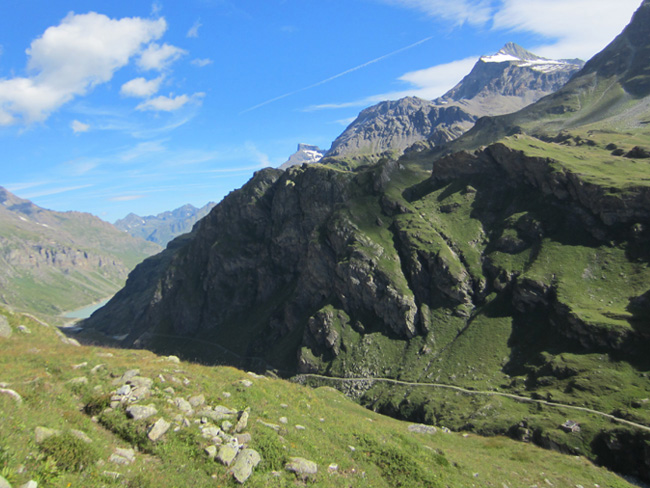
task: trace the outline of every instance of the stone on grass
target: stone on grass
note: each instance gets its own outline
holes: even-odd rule
[[[35,480],[31,480],[26,483],[20,486],[19,488],[38,488],[38,482],[34,481]]]
[[[173,401],[176,407],[182,412],[188,414],[193,413],[192,405],[186,400],[182,398],[178,397],[173,399]]]
[[[13,390],[4,388],[0,388],[0,394],[10,396],[17,404],[21,404],[22,402],[22,398],[18,393]]]
[[[35,440],[38,445],[50,437],[56,436],[61,434],[62,431],[39,426],[35,428]]]
[[[27,327],[23,325],[19,325],[17,329],[18,329],[19,332],[26,334],[31,334],[31,330]]]
[[[220,446],[218,453],[217,458],[219,462],[226,466],[230,466],[239,452],[239,445],[232,443],[228,443]]]
[[[173,363],[178,364],[180,363],[180,359],[177,356],[171,355],[164,358],[166,360]]]
[[[296,474],[296,476],[304,481],[312,475],[316,475],[318,468],[315,462],[299,457],[291,457],[289,462],[285,464],[285,469]]]
[[[134,420],[142,420],[150,417],[158,413],[156,408],[152,405],[143,406],[139,405],[133,405],[126,408],[126,412],[128,416]]]
[[[0,338],[10,338],[12,334],[12,329],[4,315],[0,315]]]
[[[209,458],[213,460],[216,457],[217,453],[217,448],[215,445],[211,445],[207,447],[206,446],[205,451]]]
[[[88,384],[88,378],[84,376],[79,376],[81,377],[76,377],[69,380],[67,383],[73,385],[83,385]]]
[[[133,463],[135,460],[135,451],[130,448],[116,448],[113,454],[110,456],[109,461],[115,464],[122,465],[127,465]]]
[[[154,442],[158,440],[168,431],[172,424],[168,422],[162,417],[157,421],[155,422],[148,434],[149,439]]]
[[[232,474],[236,481],[243,484],[251,475],[254,468],[258,465],[261,460],[261,457],[258,452],[252,449],[244,449],[237,457],[233,465],[229,471]]]
[[[221,425],[221,429],[226,432],[230,432],[233,427],[233,423],[228,420],[224,420]]]
[[[249,444],[252,438],[250,434],[248,433],[239,433],[234,436],[237,440],[238,443],[243,446]]]
[[[437,429],[433,426],[422,424],[412,424],[408,426],[408,431],[412,433],[416,433],[427,434],[431,435],[436,433]]]
[[[239,433],[245,430],[247,426],[249,415],[248,411],[244,410],[241,414],[237,423],[235,426],[234,431],[235,433]]]
[[[199,394],[201,395],[192,396],[189,400],[190,405],[194,408],[196,408],[205,404],[205,397],[203,394]]]
[[[70,434],[76,438],[88,444],[92,443],[93,441],[85,432],[78,430],[72,429],[71,431],[70,429]]]
[[[0,488],[12,488],[8,481],[3,477],[0,474]]]

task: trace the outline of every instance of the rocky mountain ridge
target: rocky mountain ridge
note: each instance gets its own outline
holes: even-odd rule
[[[431,101],[410,97],[397,101],[382,102],[361,112],[356,120],[334,141],[326,156],[335,157],[377,155],[388,151],[397,156],[414,143],[427,139],[434,145],[440,145],[455,139],[471,128],[479,117],[509,113],[520,109],[559,89],[585,64],[579,60],[551,60],[539,57],[510,42],[496,54],[480,58],[470,73],[453,88],[438,99]]]
[[[142,238],[148,241],[164,246],[175,237],[185,233],[190,232],[195,223],[209,213],[209,212],[217,203],[211,202],[198,209],[190,204],[188,204],[171,211],[167,211],[154,216],[150,216],[142,217],[132,213],[114,223],[115,227],[126,232],[135,237]]]

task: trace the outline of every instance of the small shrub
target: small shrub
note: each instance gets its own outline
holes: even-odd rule
[[[99,456],[96,452],[90,445],[68,433],[63,433],[65,434],[49,437],[41,443],[40,448],[47,458],[55,461],[57,468],[65,471],[82,471],[89,466],[98,460]]]
[[[91,395],[85,398],[84,399],[84,411],[87,415],[92,416],[98,415],[110,406],[111,398],[111,394],[102,394],[100,395]]]
[[[282,471],[286,462],[288,461],[287,452],[280,440],[278,435],[274,432],[265,430],[256,431],[254,438],[255,449],[259,452],[262,458],[263,469],[267,470]]]
[[[58,466],[56,461],[54,458],[41,454],[36,457],[37,464],[34,470],[34,478],[38,485],[47,487],[50,486],[56,486],[56,480],[60,477],[62,473]]]

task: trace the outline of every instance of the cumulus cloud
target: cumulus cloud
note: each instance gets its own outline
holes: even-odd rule
[[[192,64],[198,67],[204,67],[209,65],[213,63],[213,60],[212,60],[208,58],[203,58],[201,59],[195,59],[191,61]]]
[[[445,0],[375,0],[382,3],[394,5],[418,10],[429,16],[438,18],[459,25],[465,24],[482,25],[486,23],[491,19],[492,11],[490,0],[457,0],[453,1]]]
[[[142,111],[165,111],[170,112],[178,110],[190,102],[195,102],[197,103],[204,97],[205,93],[194,93],[191,97],[185,94],[174,97],[172,96],[160,96],[146,101],[138,105],[135,109]]]
[[[124,96],[140,98],[147,98],[158,92],[160,85],[163,80],[162,76],[152,80],[147,80],[142,77],[135,78],[123,84],[121,88],[120,93]]]
[[[200,21],[201,20],[196,20],[194,24],[192,26],[188,31],[186,35],[189,38],[197,38],[199,37],[198,32],[200,28],[202,25]]]
[[[111,19],[103,14],[91,13],[79,15],[71,13],[57,26],[49,27],[41,37],[33,41],[27,52],[29,58],[27,66],[30,76],[0,80],[0,124],[9,125],[21,119],[27,123],[44,121],[54,111],[77,96],[84,95],[95,86],[110,80],[115,71],[128,64],[130,59],[146,44],[161,37],[167,28],[165,19],[150,20],[135,18]]]
[[[88,124],[83,123],[77,120],[74,120],[70,125],[74,133],[77,134],[89,131],[90,129],[90,125]]]
[[[151,43],[142,53],[138,62],[139,67],[145,70],[156,70],[160,71],[165,69],[182,56],[188,52],[184,50],[166,43],[162,45],[162,46],[156,43]]]
[[[532,32],[552,40],[552,44],[543,45],[534,49],[537,54],[553,58],[579,57],[586,60],[604,48],[629,22],[633,13],[639,5],[639,0],[618,0],[614,3],[610,0],[504,0],[502,6],[494,17],[494,29]]]

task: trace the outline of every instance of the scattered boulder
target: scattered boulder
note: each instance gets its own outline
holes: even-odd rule
[[[0,315],[0,338],[10,338],[12,334],[12,329],[4,315]]]
[[[205,404],[206,400],[205,401],[205,396],[202,394],[196,396],[192,396],[189,400],[189,404],[194,408],[196,408]]]
[[[155,442],[159,440],[169,429],[171,427],[171,423],[167,422],[162,416],[158,421],[155,422],[151,429],[148,433],[148,437],[151,441]]]
[[[0,488],[12,488],[8,481],[4,478],[5,477],[0,476]]]
[[[56,436],[61,434],[62,431],[39,426],[35,428],[35,440],[38,445],[50,437]]]
[[[76,377],[69,380],[67,383],[71,385],[83,385],[88,384],[88,378],[84,376],[79,376],[81,377]]]
[[[234,428],[234,433],[239,433],[245,430],[247,426],[249,415],[248,411],[244,410],[241,414],[237,423]]]
[[[428,425],[422,424],[413,424],[408,426],[408,431],[412,433],[428,434],[431,435],[436,433],[437,431],[436,427]]]
[[[209,459],[214,460],[217,454],[217,448],[215,445],[211,445],[206,448],[205,449],[206,454],[208,455]]]
[[[93,441],[85,432],[78,430],[72,429],[71,431],[70,429],[70,434],[80,440],[88,444],[92,443]]]
[[[24,334],[31,334],[31,330],[27,327],[23,325],[19,325],[17,329],[18,329],[18,331]]]
[[[33,480],[31,480],[26,483],[20,486],[20,488],[37,488],[39,483]]]
[[[135,451],[130,448],[116,448],[114,452],[110,455],[109,461],[115,464],[122,465],[127,465],[133,463],[135,460]]]
[[[158,413],[157,409],[152,405],[143,406],[139,405],[133,405],[126,408],[126,412],[128,416],[134,420],[141,420],[146,419]]]
[[[244,449],[237,457],[233,465],[229,471],[232,474],[236,481],[243,484],[251,475],[253,470],[261,461],[261,457],[259,453],[252,449]]]
[[[193,413],[193,409],[191,404],[186,400],[182,398],[178,397],[177,397],[175,398],[174,398],[173,402],[178,409],[182,412],[186,414],[190,415]]]
[[[230,466],[236,457],[239,451],[239,445],[235,442],[231,442],[220,446],[217,456],[217,460],[226,466]]]
[[[304,481],[312,475],[314,475],[317,473],[318,467],[316,463],[312,461],[299,457],[291,457],[289,462],[285,464],[285,470],[295,473],[297,477]]]

